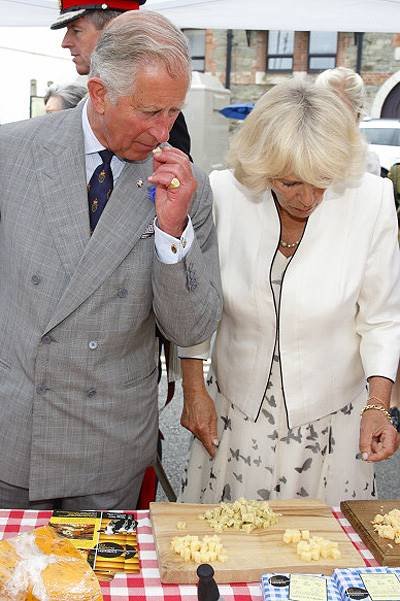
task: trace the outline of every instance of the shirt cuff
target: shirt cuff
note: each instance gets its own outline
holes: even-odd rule
[[[178,347],[178,357],[181,359],[197,359],[208,360],[210,353],[210,339],[193,346],[189,347]]]
[[[176,238],[163,231],[156,225],[156,217],[154,221],[155,239],[155,246],[158,257],[161,262],[167,264],[174,264],[180,262],[188,253],[192,245],[194,238],[194,230],[190,216],[188,216],[188,223],[180,238]]]

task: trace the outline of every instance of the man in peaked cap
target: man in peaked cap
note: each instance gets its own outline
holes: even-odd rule
[[[146,0],[108,0],[104,2],[97,2],[93,0],[59,0],[60,8],[60,15],[51,26],[52,30],[68,28],[62,42],[62,47],[69,49],[78,75],[85,75],[89,74],[91,55],[104,28],[109,22],[121,13],[132,10],[138,10],[141,5],[145,4]],[[183,114],[180,112],[170,132],[169,143],[184,152],[190,157],[190,148],[191,144],[190,137]]]

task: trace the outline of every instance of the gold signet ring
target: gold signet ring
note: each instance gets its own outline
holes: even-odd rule
[[[180,187],[181,183],[178,178],[174,177],[171,181],[169,185],[169,188],[172,189],[176,189]]]

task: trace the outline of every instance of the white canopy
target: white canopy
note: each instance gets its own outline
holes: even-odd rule
[[[161,12],[180,27],[263,30],[332,31],[353,31],[392,32],[400,29],[400,0],[148,0],[146,4],[147,8]]]
[[[181,28],[207,28],[269,30],[362,31],[383,32],[395,32],[400,30],[400,0],[147,0],[145,7],[162,13]],[[0,27],[19,26],[48,26],[58,15],[58,0],[0,0]]]

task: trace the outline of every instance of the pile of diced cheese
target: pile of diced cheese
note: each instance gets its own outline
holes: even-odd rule
[[[243,531],[249,533],[256,529],[265,529],[277,523],[279,515],[271,509],[266,501],[248,500],[241,498],[232,503],[228,503],[222,502],[216,507],[207,511],[198,517],[207,521],[210,527],[219,532],[230,529]]]
[[[372,522],[374,530],[378,533],[378,535],[384,538],[392,540],[396,543],[400,544],[400,509],[394,509],[383,515],[377,514],[374,518]]]
[[[222,562],[226,561],[227,557],[225,550],[218,536],[217,535],[209,536],[207,535],[200,539],[197,535],[185,535],[187,536],[173,537],[171,541],[171,549],[181,557],[186,562],[195,562],[199,564],[203,563]]]
[[[338,543],[318,536],[312,537],[309,530],[287,529],[283,535],[283,542],[290,544],[296,544],[296,551],[301,560],[306,561],[318,561],[321,559],[338,559],[341,557],[341,553],[338,547]]]

